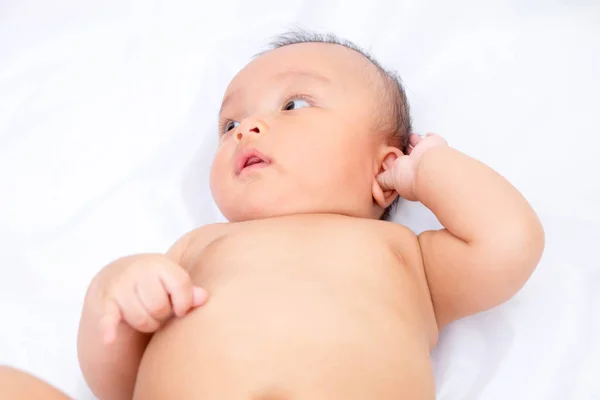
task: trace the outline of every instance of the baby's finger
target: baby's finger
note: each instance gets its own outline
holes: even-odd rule
[[[410,146],[415,147],[422,139],[423,138],[419,135],[415,134],[411,134],[409,138],[409,142]]]
[[[117,303],[113,299],[109,299],[105,307],[105,312],[103,316],[100,321],[100,327],[103,338],[104,344],[109,344],[113,343],[116,339],[117,328],[122,318],[120,310]]]
[[[148,333],[155,332],[160,327],[160,323],[151,316],[139,299],[137,285],[130,295],[126,296],[120,300],[121,311],[124,319],[132,328],[141,332]]]
[[[194,307],[198,307],[206,303],[208,299],[208,293],[205,289],[195,286],[193,288],[193,302],[192,306]]]
[[[173,268],[162,269],[159,278],[170,296],[174,314],[180,317],[183,316],[192,308],[193,302],[193,286],[189,274],[182,268],[174,263]]]
[[[138,284],[136,292],[140,301],[152,318],[161,322],[167,319],[171,314],[171,303],[167,292],[158,276],[154,275],[147,275]]]
[[[377,176],[376,178],[383,191],[391,190],[395,190],[395,183],[394,174],[392,173],[393,169],[389,169],[385,171],[384,171]]]

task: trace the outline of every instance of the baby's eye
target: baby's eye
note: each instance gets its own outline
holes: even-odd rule
[[[228,121],[225,125],[223,130],[225,131],[223,132],[228,132],[234,129],[241,124],[237,121]]]
[[[285,104],[285,105],[283,109],[287,111],[295,110],[300,108],[309,107],[310,105],[306,100],[300,99],[294,99],[289,101]]]

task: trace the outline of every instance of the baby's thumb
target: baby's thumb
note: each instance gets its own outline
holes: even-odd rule
[[[104,315],[100,318],[100,327],[102,334],[104,343],[109,344],[113,343],[116,339],[117,331],[118,326],[122,318],[120,309],[117,303],[113,300],[109,300],[105,307],[105,311]]]
[[[202,288],[195,286],[193,288],[193,300],[192,305],[193,307],[197,307],[201,306],[207,302],[208,298],[208,294],[206,290]]]
[[[376,178],[377,181],[383,191],[394,190],[396,190],[395,186],[395,182],[394,175],[392,172],[393,170],[392,169],[388,169],[379,174]]]

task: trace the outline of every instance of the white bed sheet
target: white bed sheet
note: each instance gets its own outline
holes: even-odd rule
[[[538,210],[547,230],[547,250],[533,278],[513,300],[486,313],[456,322],[445,331],[433,356],[439,399],[600,399],[600,293],[600,270],[596,256],[600,224],[600,159],[596,155],[599,138],[600,4],[596,1],[496,2],[454,1],[371,1],[361,5],[313,0],[248,2],[241,0],[215,2],[209,8],[196,1],[154,1],[56,2],[5,0],[0,3],[0,341],[0,362],[28,370],[80,399],[92,398],[81,376],[76,359],[76,330],[84,293],[92,276],[108,261],[128,253],[163,250],[185,231],[220,218],[208,193],[207,172],[215,142],[216,115],[222,92],[229,79],[270,36],[293,26],[332,31],[370,49],[383,64],[400,72],[406,84],[417,131],[439,131],[455,146],[491,165],[512,181]],[[435,218],[418,204],[403,204],[395,219],[418,231],[436,226]]]

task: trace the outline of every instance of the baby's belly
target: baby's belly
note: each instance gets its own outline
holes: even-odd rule
[[[411,276],[390,250],[364,244],[369,251],[362,251],[359,244],[352,244],[352,249],[316,248],[309,242],[299,245],[279,237],[271,242],[277,244],[266,252],[257,250],[255,239],[233,237],[223,239],[204,254],[201,262],[192,271],[192,278],[211,292],[210,302],[183,318],[173,321],[153,337],[143,358],[136,386],[136,399],[281,399],[425,399],[434,397],[427,336],[423,331],[415,303],[418,297]]]

